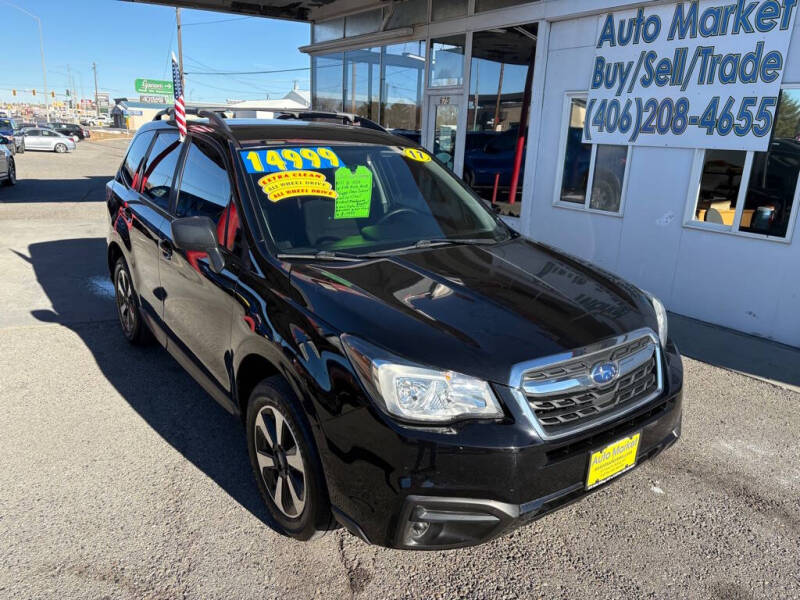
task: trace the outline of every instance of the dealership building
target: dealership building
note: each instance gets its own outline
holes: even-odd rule
[[[598,0],[384,0],[164,0],[167,4],[305,21],[312,25],[309,43],[299,48],[311,57],[311,108],[356,113],[420,143],[458,174],[524,235],[592,262],[658,295],[673,312],[800,347],[800,236],[795,235],[800,154],[800,27],[795,0],[703,0],[693,3]]]

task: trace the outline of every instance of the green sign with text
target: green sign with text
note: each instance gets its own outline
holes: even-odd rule
[[[137,93],[146,94],[173,95],[173,83],[170,81],[139,78],[135,80],[135,88]]]

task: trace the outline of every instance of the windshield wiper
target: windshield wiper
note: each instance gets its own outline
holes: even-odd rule
[[[278,253],[277,257],[281,259],[294,259],[317,260],[352,261],[363,260],[364,256],[336,251],[325,250],[321,250],[314,253],[306,253],[302,254],[298,253]]]
[[[420,240],[410,245],[373,252],[363,255],[368,257],[375,256],[381,256],[398,252],[415,249],[433,247],[443,245],[493,245],[497,243],[497,240],[484,238],[442,238],[440,239],[426,239]]]

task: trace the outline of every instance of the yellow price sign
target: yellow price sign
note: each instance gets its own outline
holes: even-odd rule
[[[423,151],[415,148],[404,148],[403,155],[408,158],[420,162],[427,162],[431,160],[430,155]]]

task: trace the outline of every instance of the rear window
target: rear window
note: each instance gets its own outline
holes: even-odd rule
[[[286,144],[282,146],[252,148],[240,151],[240,157],[252,180],[264,220],[279,250],[283,253],[303,254],[321,251],[345,251],[355,253],[389,250],[421,241],[471,239],[475,238],[498,241],[510,235],[508,231],[470,190],[425,151],[408,147],[365,144],[351,145]]]
[[[124,182],[129,186],[133,186],[135,175],[155,133],[151,131],[141,133],[134,138],[129,147],[129,149],[120,171],[120,174]]]

